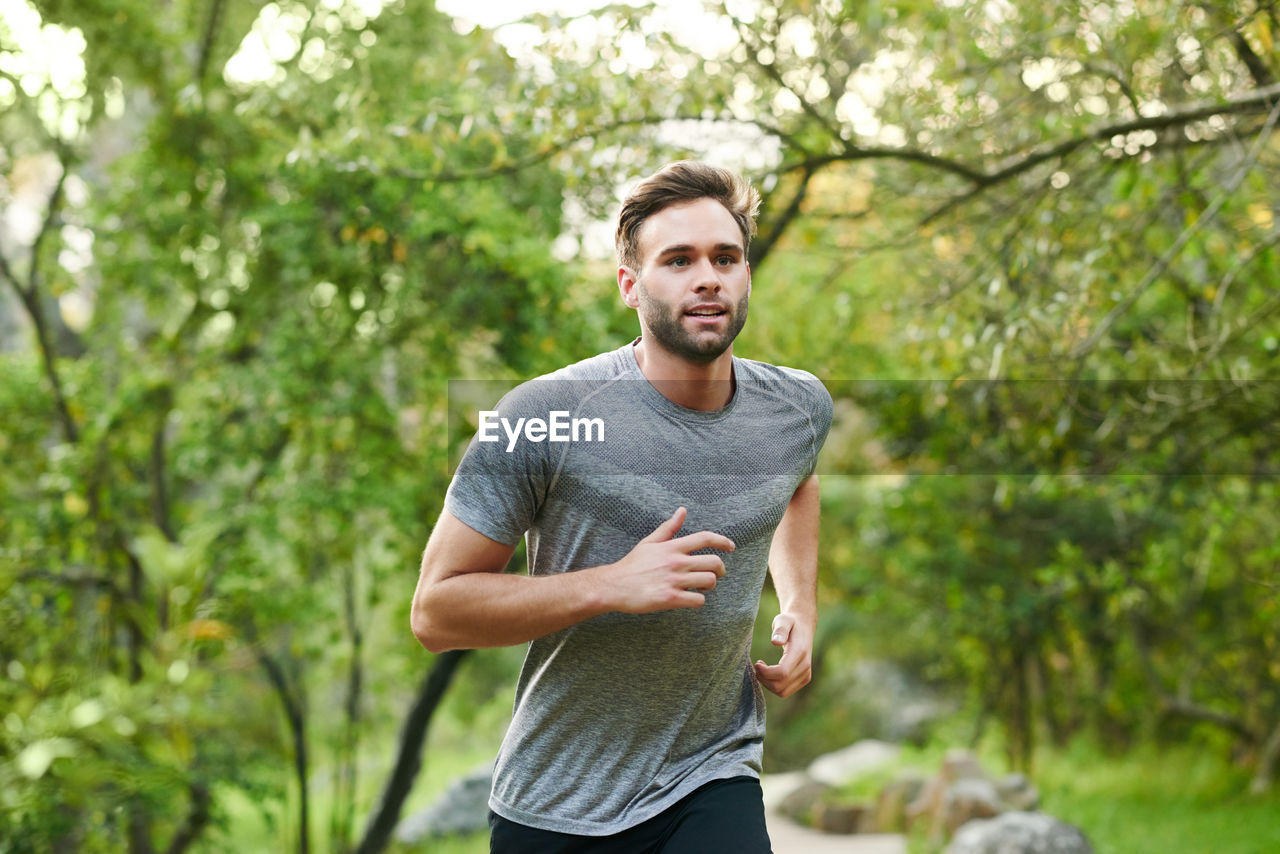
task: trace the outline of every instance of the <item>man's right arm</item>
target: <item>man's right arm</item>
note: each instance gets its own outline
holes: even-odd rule
[[[687,513],[683,506],[616,563],[542,576],[505,574],[504,569],[515,549],[480,534],[444,509],[427,543],[412,604],[411,624],[418,641],[431,652],[521,644],[611,611],[643,613],[679,608],[700,607],[726,569],[718,555],[693,555],[689,552],[707,548],[731,551],[734,544],[725,536],[704,530],[675,539]]]

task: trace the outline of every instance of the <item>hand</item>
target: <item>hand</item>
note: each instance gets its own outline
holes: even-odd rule
[[[620,562],[604,567],[614,610],[630,613],[647,613],[678,608],[697,608],[705,603],[706,595],[726,573],[723,561],[718,555],[691,555],[693,551],[710,548],[733,552],[735,545],[728,537],[709,531],[702,531],[672,539],[681,527],[687,514],[686,508],[680,506],[673,515],[642,540]]]
[[[812,676],[812,652],[814,629],[811,623],[801,621],[786,613],[782,613],[773,619],[771,642],[783,648],[783,656],[777,665],[766,665],[764,661],[756,661],[755,670],[760,682],[773,693],[784,698],[792,695],[809,683]]]

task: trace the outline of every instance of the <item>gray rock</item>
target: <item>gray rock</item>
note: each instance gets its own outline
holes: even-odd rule
[[[1079,829],[1044,813],[1018,811],[1005,813],[995,818],[972,821],[960,828],[950,844],[945,850],[945,854],[1094,854],[1094,849]]]
[[[908,825],[913,826],[921,822],[927,827],[930,839],[941,840],[945,832],[958,826],[948,817],[950,810],[948,793],[952,786],[963,781],[980,781],[989,783],[991,779],[977,758],[970,750],[952,749],[946,753],[938,775],[929,780],[916,797],[907,805],[906,814]],[[983,817],[1001,812],[998,808],[995,812],[980,812],[968,817]]]
[[[991,781],[971,778],[957,780],[946,788],[943,799],[943,822],[948,833],[953,833],[971,820],[992,818],[1002,813],[1004,808],[995,785]]]
[[[979,780],[991,780],[990,776],[982,766],[975,754],[968,750],[960,749],[952,749],[947,752],[944,758],[940,772],[941,779],[948,784],[960,780],[974,779]]]
[[[784,815],[801,824],[812,825],[815,819],[824,802],[824,798],[833,788],[825,784],[807,779],[784,796],[779,803],[778,810]]]
[[[464,777],[453,782],[431,806],[402,820],[395,830],[395,838],[402,843],[413,844],[421,841],[450,835],[470,833],[488,829],[488,800],[492,783],[493,763],[489,762],[475,769]]]
[[[877,800],[873,824],[873,832],[884,833],[904,832],[907,828],[907,806],[917,799],[925,788],[926,780],[918,776],[905,776],[897,779],[886,785],[880,792]]]
[[[816,781],[833,786],[842,786],[893,761],[899,756],[901,749],[898,745],[872,739],[865,739],[841,750],[818,757],[807,768],[809,776]]]
[[[850,804],[824,804],[818,807],[816,818],[816,828],[825,832],[841,834],[852,834],[860,832],[867,821],[872,808],[869,803],[854,803]]]
[[[995,784],[1001,800],[1009,810],[1036,810],[1040,804],[1040,797],[1037,787],[1022,773],[1010,773],[997,780]]]

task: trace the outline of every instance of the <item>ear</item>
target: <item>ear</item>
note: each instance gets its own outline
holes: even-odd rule
[[[751,294],[751,270],[749,262],[746,266],[748,274],[748,283],[746,292],[746,296],[749,298]]]
[[[636,271],[624,265],[619,267],[617,272],[619,289],[622,300],[626,306],[634,309],[638,308],[639,303],[637,290],[638,278]]]

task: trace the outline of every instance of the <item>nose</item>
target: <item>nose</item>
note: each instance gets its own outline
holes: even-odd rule
[[[721,289],[720,273],[708,258],[700,262],[694,290],[699,293],[707,292],[718,293]]]

